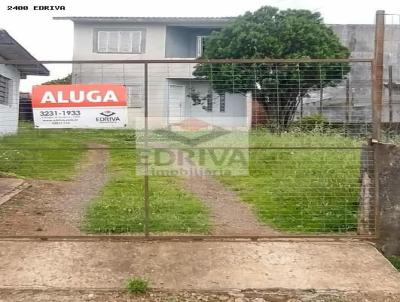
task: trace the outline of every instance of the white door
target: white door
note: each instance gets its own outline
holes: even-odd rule
[[[169,124],[179,123],[183,119],[184,115],[184,110],[185,110],[184,106],[185,102],[185,86],[183,85],[171,85],[173,84],[169,85],[169,91],[168,98],[169,106],[168,104],[169,111],[168,120]]]

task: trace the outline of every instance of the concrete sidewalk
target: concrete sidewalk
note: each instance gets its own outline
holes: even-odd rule
[[[322,290],[351,291],[393,293],[400,294],[400,275],[380,253],[371,244],[355,242],[186,242],[32,242],[0,241],[0,289],[12,288],[17,289],[35,288],[50,289],[58,288],[67,289],[121,289],[128,278],[132,276],[141,276],[149,279],[154,288],[170,290],[210,290],[255,289]]]

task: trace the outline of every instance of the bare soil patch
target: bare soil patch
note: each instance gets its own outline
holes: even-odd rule
[[[222,184],[217,179],[207,176],[202,177],[187,177],[182,180],[182,185],[184,189],[192,193],[205,203],[210,210],[211,220],[214,226],[213,235],[275,235],[280,232],[259,222],[252,210],[250,205],[241,201],[237,194]]]
[[[0,235],[77,235],[81,234],[80,227],[80,223],[86,207],[89,201],[97,195],[107,180],[106,169],[108,158],[108,150],[100,149],[90,149],[105,146],[93,143],[88,145],[89,150],[85,159],[82,161],[76,176],[72,181],[57,181],[37,180],[29,179],[25,181],[31,186],[20,193],[0,207]]]
[[[193,194],[209,208],[210,212],[210,217],[213,228],[212,235],[226,236],[230,235],[235,236],[241,235],[245,236],[250,235],[275,235],[280,232],[260,222],[254,213],[250,205],[243,202],[236,193],[225,186],[214,177],[206,175],[189,175],[182,178],[181,185],[184,190]],[[201,170],[196,162],[184,156],[182,167],[188,171]],[[177,151],[171,146],[169,151],[176,153],[174,158],[179,158]],[[156,147],[168,147],[168,145],[158,143],[152,145]]]

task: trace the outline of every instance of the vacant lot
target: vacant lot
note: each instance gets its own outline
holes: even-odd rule
[[[232,191],[243,201],[248,203],[259,221],[283,231],[298,232],[346,232],[355,230],[359,190],[359,171],[360,165],[358,149],[319,149],[319,147],[360,147],[360,141],[332,133],[323,133],[316,131],[310,131],[306,133],[292,132],[274,135],[265,129],[251,131],[250,137],[250,147],[267,147],[271,149],[255,149],[250,151],[249,176],[221,177],[217,180],[226,186],[227,190]],[[2,138],[0,142],[0,174],[37,179],[72,181],[84,166],[89,145],[97,144],[107,149],[106,183],[94,199],[88,202],[83,220],[80,226],[81,230],[90,233],[130,233],[143,231],[144,215],[144,197],[143,177],[136,175],[135,135],[133,130],[38,130],[24,124],[18,135]],[[179,179],[171,177],[150,177],[150,232],[187,233],[208,233],[212,232],[209,208],[201,199],[201,194],[196,196],[184,190]],[[193,177],[193,187],[197,180]],[[294,147],[307,147],[298,150]]]

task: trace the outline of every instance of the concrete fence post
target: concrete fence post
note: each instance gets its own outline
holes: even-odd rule
[[[360,184],[361,182],[358,212],[357,234],[362,235],[372,235],[375,233],[376,201],[375,194],[375,190],[374,183],[375,185],[374,162],[374,156],[373,149],[371,145],[364,145],[361,150],[360,159]]]
[[[377,247],[387,256],[395,255],[400,256],[400,146],[388,144],[375,144],[375,155],[376,165],[379,165],[378,178],[379,191],[378,195],[379,199],[379,206],[377,214]]]

